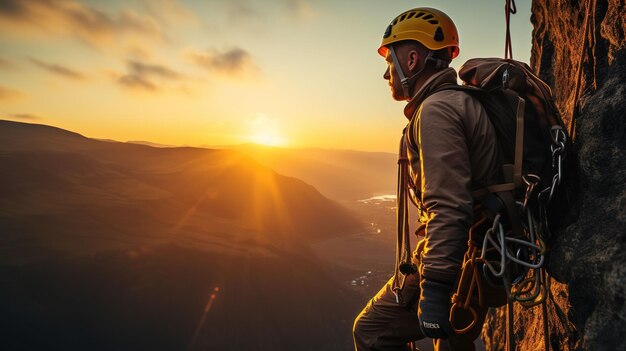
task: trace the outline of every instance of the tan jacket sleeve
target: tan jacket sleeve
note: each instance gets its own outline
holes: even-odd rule
[[[420,179],[423,205],[427,215],[426,232],[426,246],[422,255],[420,271],[425,278],[453,284],[461,267],[463,256],[467,247],[468,231],[473,219],[471,190],[472,176],[468,143],[464,118],[467,118],[467,103],[462,94],[450,91],[444,91],[435,94],[424,101],[416,116],[417,120],[412,131],[414,139],[418,141],[420,168]]]

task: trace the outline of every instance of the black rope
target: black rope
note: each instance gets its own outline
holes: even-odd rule
[[[505,48],[505,52],[504,59],[513,59],[512,50],[512,43],[510,29],[510,15],[518,13],[516,7],[515,0],[505,0],[505,11],[506,29]]]

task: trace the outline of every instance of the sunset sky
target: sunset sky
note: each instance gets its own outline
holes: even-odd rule
[[[47,124],[74,131],[90,137],[124,141],[141,140],[171,145],[216,146],[254,142],[299,147],[313,147],[395,152],[399,136],[406,121],[401,113],[405,103],[393,101],[387,83],[381,78],[387,65],[376,51],[386,26],[398,14],[415,6],[429,6],[443,10],[455,20],[461,39],[461,54],[452,64],[456,69],[468,58],[502,56],[504,43],[504,0],[434,0],[426,1],[380,0],[344,1],[322,0],[285,0],[263,1],[241,0],[131,0],[87,1],[65,0],[1,0],[0,5],[0,119]],[[512,16],[513,58],[529,62],[531,41],[530,0],[518,2],[518,14]]]

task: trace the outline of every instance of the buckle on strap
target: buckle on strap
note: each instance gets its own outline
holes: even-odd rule
[[[514,183],[501,183],[503,184],[498,184],[489,186],[472,191],[471,194],[473,198],[480,198],[487,195],[492,193],[496,193],[508,191],[512,191],[516,188]]]

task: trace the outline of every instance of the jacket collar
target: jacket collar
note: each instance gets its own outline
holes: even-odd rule
[[[445,84],[457,84],[457,72],[452,68],[447,68],[430,76],[410,100],[404,110],[404,114],[410,121],[415,113],[415,112],[426,98],[437,88]]]

